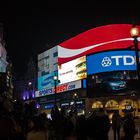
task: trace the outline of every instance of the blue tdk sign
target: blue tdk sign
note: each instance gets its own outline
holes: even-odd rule
[[[135,52],[133,51],[113,51],[109,52],[105,52],[92,55],[88,56],[87,57],[87,74],[90,75],[90,74],[94,74],[102,72],[114,71],[123,70],[136,70],[136,61]],[[139,51],[139,55],[140,57],[140,53]]]

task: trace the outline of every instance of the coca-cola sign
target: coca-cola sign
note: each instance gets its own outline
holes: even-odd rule
[[[130,29],[131,31],[132,25],[130,24],[110,24],[112,25],[107,25],[94,28],[80,34],[66,41],[65,41],[57,46],[58,48],[58,64],[61,64],[69,61],[80,57],[86,55],[93,53],[105,51],[109,50],[124,49],[129,48],[127,47],[133,46],[133,39],[130,34]],[[138,37],[138,41],[140,41],[140,37]],[[139,29],[140,31],[140,26],[137,26]],[[139,46],[140,48],[140,45]]]

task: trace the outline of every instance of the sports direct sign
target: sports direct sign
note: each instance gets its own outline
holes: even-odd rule
[[[109,50],[124,49],[134,45],[133,40],[133,39],[130,34],[130,29],[131,31],[132,25],[130,24],[113,24],[111,25],[101,26],[87,31],[80,34],[58,45],[58,64],[61,64],[69,61],[80,57],[88,54],[100,52]],[[140,31],[140,26],[138,26],[137,27]],[[140,41],[140,37],[138,37],[138,41]],[[140,47],[140,43],[138,43],[139,49]]]
[[[82,87],[81,80],[73,82],[60,85],[56,87],[56,93],[58,93],[64,92],[72,90],[81,88]],[[54,86],[53,88],[41,90],[42,91],[36,91],[35,96],[38,97],[47,95],[52,94],[54,94],[55,92]]]

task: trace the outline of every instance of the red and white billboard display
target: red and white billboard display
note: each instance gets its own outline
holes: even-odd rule
[[[97,27],[82,33],[62,43],[58,45],[58,64],[61,64],[69,61],[80,57],[89,54],[103,51],[110,50],[123,49],[127,49],[128,47],[133,46],[133,39],[130,34],[130,29],[131,31],[132,25],[130,24],[111,24],[113,25],[108,25]],[[140,26],[138,26],[137,27],[140,31]],[[140,41],[140,37],[138,37],[138,41]],[[139,44],[139,49],[140,47],[140,42]]]
[[[60,80],[60,84],[62,84],[78,80],[83,79],[87,77],[86,68],[86,56],[84,56],[79,58],[78,58],[74,60],[68,62],[60,65],[58,65],[58,79]]]

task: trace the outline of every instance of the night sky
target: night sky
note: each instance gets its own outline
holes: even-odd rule
[[[138,4],[130,2],[131,3],[119,3],[119,1],[113,1],[110,3],[106,1],[105,2],[99,1],[98,2],[94,1],[84,1],[75,2],[61,1],[57,2],[54,0],[50,2],[40,3],[25,3],[20,2],[16,3],[5,3],[0,10],[0,20],[4,25],[4,38],[6,42],[6,48],[8,55],[12,62],[14,67],[14,71],[17,75],[17,77],[23,76],[27,69],[27,64],[31,56],[37,62],[37,55],[50,48],[80,33],[92,28],[103,25],[115,23],[125,23],[140,24],[140,13]]]

